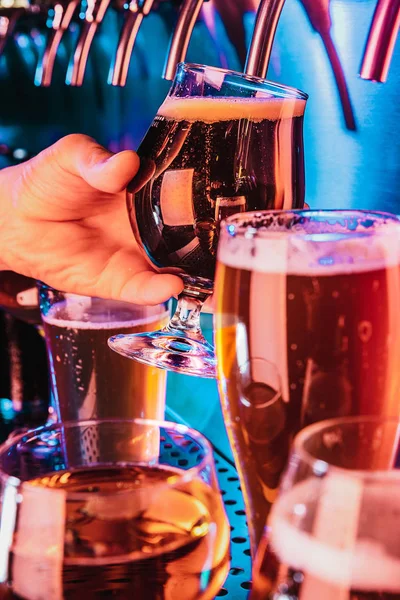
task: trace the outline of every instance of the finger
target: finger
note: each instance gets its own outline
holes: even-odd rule
[[[53,265],[39,258],[39,267],[35,269],[34,277],[57,289],[67,292],[82,295],[132,302],[132,303],[153,305],[167,300],[173,296],[178,296],[183,288],[183,283],[180,277],[175,275],[155,272],[136,248],[126,248],[115,251],[112,255],[105,247],[97,246],[88,239],[87,242],[92,250],[88,253],[86,245],[80,248],[76,246],[68,258],[64,257],[62,267],[55,270]],[[46,256],[45,249],[42,256]]]
[[[71,175],[80,177],[92,187],[107,193],[116,193],[124,190],[129,182],[136,174],[139,168],[139,158],[135,152],[128,150],[113,154],[88,136],[80,134],[73,134],[63,138],[42,153],[44,161],[50,156],[54,159],[61,170]]]
[[[100,250],[98,255],[103,265],[99,276],[91,278],[94,284],[94,295],[109,297],[114,299],[142,304],[157,304],[179,294],[183,288],[182,279],[176,275],[156,273],[142,255],[138,253],[137,248],[124,248],[115,252],[105,263]],[[91,263],[95,269],[96,256],[91,256]]]

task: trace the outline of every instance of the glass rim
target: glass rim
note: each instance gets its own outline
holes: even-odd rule
[[[238,77],[241,79],[257,85],[263,84],[271,88],[271,92],[274,90],[287,94],[287,98],[294,98],[307,101],[309,97],[307,93],[297,88],[278,83],[267,79],[251,75],[248,75],[243,72],[236,71],[231,69],[226,69],[199,63],[188,62],[184,61],[177,64],[177,73],[180,69],[193,71],[200,70],[208,70]]]
[[[289,463],[293,459],[298,459],[312,468],[318,467],[318,471],[322,474],[337,473],[342,476],[353,477],[364,479],[391,480],[395,480],[400,482],[400,469],[376,469],[372,470],[356,468],[356,469],[346,468],[334,465],[325,460],[316,457],[304,447],[305,443],[317,434],[334,427],[360,425],[369,423],[384,424],[396,424],[400,430],[400,418],[396,417],[373,415],[358,415],[332,418],[314,423],[302,429],[294,438]]]
[[[98,296],[92,296],[71,292],[67,292],[54,287],[37,279],[36,284],[39,294],[41,290],[47,290],[58,293],[67,298],[79,298],[96,300],[119,303],[122,305],[131,306],[135,309],[145,310],[149,308],[160,308],[159,314],[163,315],[164,313],[169,314],[170,311],[169,306],[170,299],[153,305],[145,304],[138,304],[125,300],[119,300],[111,298],[107,298]],[[41,311],[41,304],[39,301],[39,307]]]
[[[310,209],[306,208],[287,210],[283,209],[273,210],[251,211],[239,213],[230,216],[221,222],[221,231],[225,236],[237,238],[247,238],[252,237],[255,233],[259,239],[286,239],[293,237],[300,239],[309,240],[318,235],[327,235],[322,233],[317,234],[311,232],[291,230],[290,227],[284,231],[272,231],[268,229],[256,228],[254,224],[257,219],[272,217],[281,217],[288,222],[295,217],[309,216],[311,218],[324,217],[351,218],[368,218],[368,216],[378,222],[400,232],[400,217],[392,213],[381,211],[376,211],[365,209]],[[383,235],[387,235],[387,227],[366,231],[374,236]],[[347,230],[342,232],[346,239],[354,238],[359,236],[359,231],[355,230]],[[333,241],[330,239],[315,238],[318,242],[329,241]]]
[[[180,483],[191,481],[200,474],[204,468],[211,465],[215,468],[211,443],[202,433],[186,425],[169,421],[153,419],[130,418],[95,418],[82,420],[72,420],[48,424],[13,435],[12,434],[0,448],[0,461],[11,448],[19,443],[28,435],[33,439],[44,433],[65,429],[82,428],[94,425],[108,424],[113,425],[121,425],[136,424],[146,426],[156,426],[159,430],[163,428],[181,434],[189,434],[205,453],[199,464],[186,469],[172,467],[174,477],[172,482],[149,483],[137,489],[142,490],[149,487],[166,487],[171,488]],[[42,486],[35,486],[30,484],[30,480],[23,480],[16,476],[8,474],[0,464],[0,483],[16,487],[29,486],[29,490],[34,490],[39,493],[44,490],[53,491],[58,491],[63,488],[53,488]],[[79,492],[67,493],[68,500],[82,500],[99,495],[106,497],[121,496],[135,493],[134,489],[99,493]],[[115,461],[115,465],[130,466],[146,464],[146,461],[137,461],[130,463],[126,461]],[[153,458],[147,462],[152,466],[156,464]],[[96,467],[88,466],[89,470]],[[106,467],[111,463],[104,463]],[[55,472],[50,470],[48,474]],[[101,462],[97,466],[101,466]]]

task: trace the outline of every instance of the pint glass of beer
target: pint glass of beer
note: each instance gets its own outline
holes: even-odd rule
[[[253,555],[260,540],[268,512],[276,496],[280,478],[294,434],[307,424],[336,416],[357,415],[398,415],[400,407],[400,283],[399,272],[400,220],[390,215],[361,211],[302,211],[248,213],[230,217],[221,228],[216,281],[216,341],[222,405],[226,423],[246,499]],[[271,384],[264,386],[266,401],[262,401],[260,387],[256,398],[248,391],[260,378],[259,360],[274,364],[280,377],[281,393],[270,399]],[[243,418],[252,409],[252,418]]]
[[[58,419],[62,421],[92,418],[164,418],[166,383],[166,374],[161,370],[131,361],[111,351],[107,344],[107,340],[111,334],[150,331],[165,324],[168,319],[169,313],[166,305],[146,306],[63,293],[41,284],[39,288],[41,310],[50,367],[54,408]]]
[[[175,314],[167,327],[160,331],[140,335],[114,336],[110,343],[113,349],[131,358],[166,369],[206,377],[216,377],[214,350],[202,335],[199,320],[201,307],[213,289],[220,221],[231,214],[253,210],[302,208],[304,203],[304,174],[303,121],[307,95],[300,91],[241,73],[202,65],[181,63],[169,93],[138,149],[141,165],[138,173],[128,186],[128,209],[133,230],[139,246],[156,269],[181,275],[184,286]]]
[[[199,433],[184,426],[150,420],[104,419],[54,424],[15,437],[0,449],[0,535],[1,539],[0,596],[7,599],[88,600],[99,598],[162,600],[212,600],[218,594],[229,569],[229,526],[218,487],[211,446]],[[88,437],[98,439],[98,451],[95,455],[79,452]],[[157,438],[157,452],[145,457],[148,440],[152,449]]]
[[[400,513],[399,509],[400,485],[400,421],[396,418],[366,417],[344,417],[312,425],[303,430],[296,439],[288,468],[282,480],[281,492],[270,513],[267,532],[260,545],[253,572],[253,588],[249,600],[376,600],[398,600],[400,596]]]

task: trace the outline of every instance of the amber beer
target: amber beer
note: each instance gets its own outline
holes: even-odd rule
[[[141,166],[138,174],[128,187],[128,198],[132,225],[147,254],[158,267],[177,268],[193,277],[201,277],[213,285],[220,220],[234,213],[272,208],[302,208],[304,201],[303,116],[305,105],[305,99],[270,97],[266,94],[251,98],[229,97],[167,97],[140,146],[138,152],[141,159]]]
[[[110,597],[123,600],[130,598],[153,600],[213,600],[224,581],[229,567],[229,527],[217,492],[200,480],[183,482],[178,486],[169,487],[180,472],[172,468],[143,466],[103,467],[58,472],[29,482],[37,488],[50,488],[53,493],[57,490],[63,491],[66,495],[83,492],[82,500],[69,501],[63,504],[57,525],[54,502],[52,506],[55,532],[52,553],[40,554],[32,540],[28,509],[24,516],[26,529],[17,534],[12,550],[9,574],[9,591],[0,588],[0,598],[33,600],[39,597],[51,599],[72,598],[79,600],[102,597]],[[24,500],[32,498],[32,507],[39,497],[33,495],[37,489],[28,494],[26,490]],[[91,500],[90,489],[94,492]]]
[[[78,296],[76,302],[71,298],[55,303],[43,315],[43,322],[47,345],[56,404],[59,418],[69,420],[90,418],[125,417],[163,418],[165,397],[165,373],[158,369],[146,366],[116,354],[106,345],[110,335],[151,331],[164,325],[169,314],[160,306],[146,307],[143,317],[138,317],[130,304],[93,298],[85,300]],[[88,306],[81,302],[90,302]]]
[[[330,254],[317,261],[310,251],[312,240],[306,240],[295,254],[284,235],[284,222],[276,239],[249,234],[247,241],[242,235],[221,240],[216,283],[216,346],[223,409],[233,450],[241,476],[253,529],[253,549],[259,543],[270,506],[275,499],[282,472],[286,465],[289,447],[295,433],[307,424],[331,417],[362,414],[397,415],[400,405],[399,366],[400,362],[400,299],[397,242],[393,250],[378,242],[376,256],[365,250],[363,260],[351,259],[358,243],[356,236],[349,250],[336,265]],[[281,377],[281,394],[254,368],[251,374],[242,368],[246,362],[251,367],[256,360],[264,359],[276,365]]]
[[[282,494],[270,513],[268,534],[263,539],[258,552],[253,573],[253,585],[249,600],[374,600],[400,600],[400,563],[397,540],[398,517],[397,502],[398,480],[394,471],[383,481],[383,470],[374,481],[374,471],[364,471],[365,480],[360,477],[360,470],[354,479],[348,476],[351,470],[344,470],[337,475],[330,473],[323,479],[310,476]],[[380,525],[376,525],[376,514],[382,518]]]

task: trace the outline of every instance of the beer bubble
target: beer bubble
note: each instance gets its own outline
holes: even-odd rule
[[[288,299],[290,300],[294,300],[295,298],[295,294],[291,293],[288,294]]]
[[[292,343],[290,347],[292,351],[293,349],[293,351],[297,350],[298,346],[296,345],[298,344]]]
[[[363,343],[367,343],[371,338],[372,337],[373,329],[371,322],[367,321],[363,321],[359,323],[358,328],[358,335],[360,339]]]
[[[332,292],[332,297],[336,299],[340,296],[340,295],[339,291],[336,290]]]

